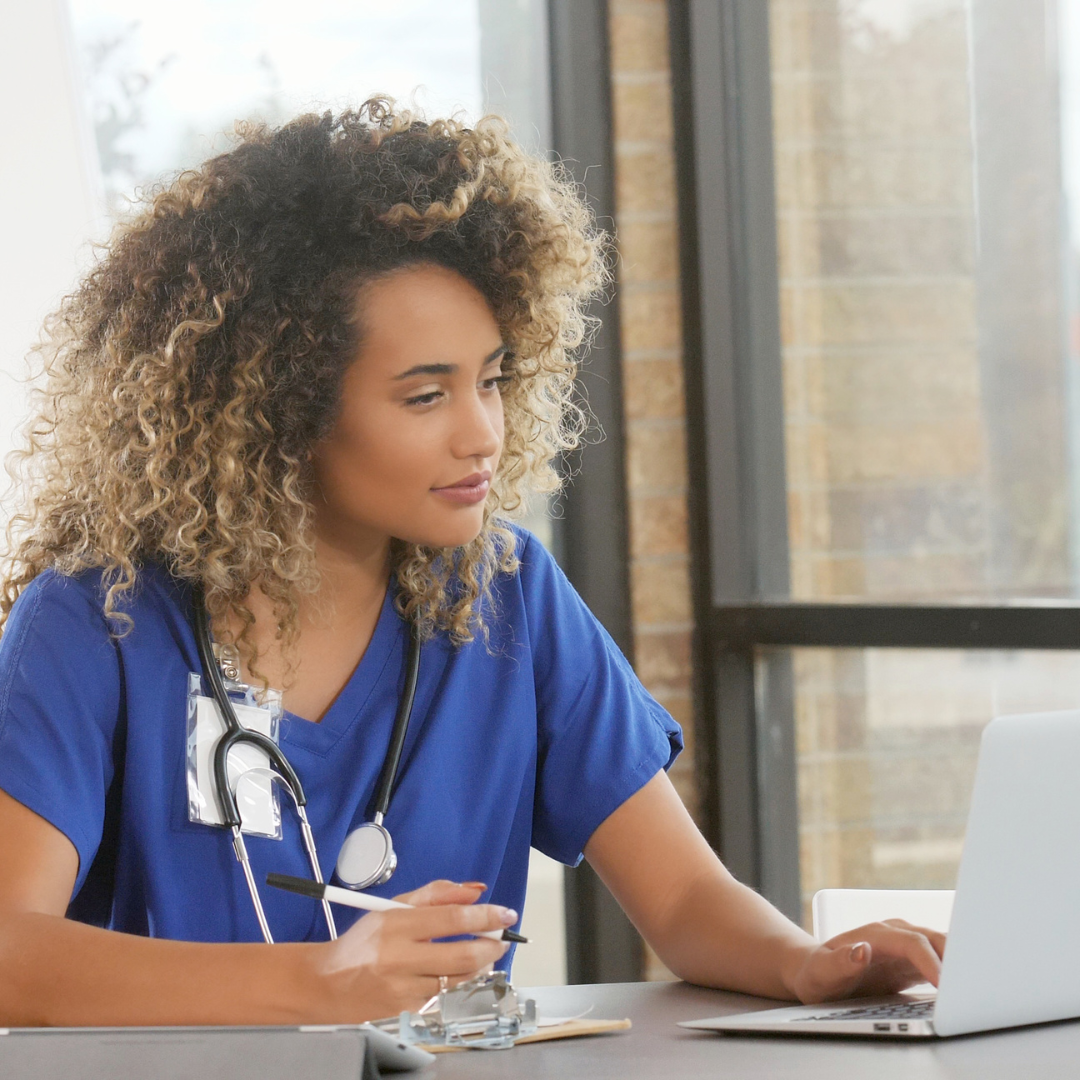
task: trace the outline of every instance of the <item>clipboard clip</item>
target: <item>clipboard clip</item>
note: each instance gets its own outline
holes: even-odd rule
[[[398,1036],[402,1042],[423,1047],[435,1045],[487,1049],[509,1049],[520,1036],[534,1033],[537,1029],[536,1001],[532,999],[521,1001],[517,992],[507,980],[506,973],[499,971],[485,974],[440,992],[426,1003],[417,1013],[403,1012],[399,1019]]]

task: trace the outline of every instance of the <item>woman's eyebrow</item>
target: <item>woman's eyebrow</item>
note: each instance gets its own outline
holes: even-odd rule
[[[395,381],[398,381],[421,375],[444,375],[453,374],[457,369],[457,365],[441,363],[417,365],[393,377]]]
[[[449,375],[457,372],[457,364],[435,363],[417,365],[393,377],[395,381],[403,380],[420,375]],[[482,368],[486,367],[499,358],[508,351],[508,345],[502,344],[482,361]]]

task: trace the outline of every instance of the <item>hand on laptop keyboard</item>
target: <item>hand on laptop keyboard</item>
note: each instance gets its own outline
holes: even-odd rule
[[[821,1015],[811,1017],[809,1019],[823,1021],[852,1020],[895,1020],[928,1019],[932,1017],[936,1001],[932,999],[923,999],[909,1002],[899,1002],[880,1005],[857,1007],[841,1011],[833,1010]]]
[[[808,1004],[850,997],[868,997],[896,993],[923,982],[937,985],[945,946],[945,935],[901,920],[887,920],[846,932],[808,951],[802,966],[795,975],[793,985],[800,1000]]]

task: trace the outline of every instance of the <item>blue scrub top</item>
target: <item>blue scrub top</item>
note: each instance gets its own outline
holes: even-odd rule
[[[0,787],[64,833],[79,852],[79,871],[68,915],[117,930],[172,939],[213,942],[262,940],[228,831],[189,822],[186,780],[186,706],[188,673],[201,671],[192,624],[190,590],[159,567],[147,566],[124,608],[135,623],[127,637],[112,638],[103,615],[100,572],[40,575],[18,598],[0,643]],[[523,911],[530,844],[563,863],[575,865],[595,827],[662,768],[668,768],[682,747],[680,728],[644,689],[622,655],[538,540],[517,530],[520,571],[495,581],[489,639],[456,647],[441,634],[423,645],[415,707],[387,820],[400,861],[391,882],[370,891],[391,897],[437,878],[488,883],[485,899]],[[393,604],[391,587],[366,654],[322,721],[316,724],[285,713],[280,742],[303,784],[324,874],[329,878],[347,832],[368,818],[403,682],[408,633]],[[327,931],[318,903],[261,885],[271,929],[277,941],[324,940]],[[257,882],[271,871],[310,877],[292,808],[282,800],[284,840],[246,839]],[[335,908],[340,931],[363,913]]]

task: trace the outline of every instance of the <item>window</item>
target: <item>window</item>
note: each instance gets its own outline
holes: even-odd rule
[[[1080,705],[1080,617],[1080,403],[1077,366],[1080,28],[1075,0],[777,0],[754,7],[722,0],[676,17],[690,70],[677,108],[694,145],[684,156],[682,180],[696,201],[684,211],[684,230],[696,229],[687,310],[703,407],[698,421],[699,519],[710,579],[699,603],[712,675],[702,697],[713,719],[713,832],[739,870],[796,918],[819,887],[953,887],[980,731],[994,715]]]
[[[481,30],[477,0],[436,3],[431,0],[408,0],[393,5],[316,0],[304,6],[302,19],[294,5],[237,0],[228,4],[197,0],[186,5],[181,19],[173,9],[126,0],[70,0],[71,22],[89,116],[91,120],[104,195],[110,209],[121,211],[130,193],[182,168],[197,165],[225,145],[236,119],[257,118],[276,124],[302,111],[357,105],[374,92],[387,92],[408,101],[416,91],[417,102],[437,116],[460,109],[474,118],[482,109]]]

